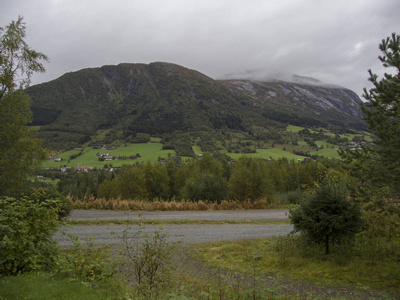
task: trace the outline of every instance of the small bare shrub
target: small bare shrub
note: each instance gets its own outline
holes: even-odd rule
[[[166,242],[166,235],[162,233],[160,229],[152,233],[146,233],[143,226],[141,224],[135,233],[130,233],[130,226],[124,231],[122,237],[124,244],[124,255],[127,259],[126,265],[128,272],[132,277],[134,283],[140,296],[147,298],[157,297],[169,284],[171,267],[172,246]]]

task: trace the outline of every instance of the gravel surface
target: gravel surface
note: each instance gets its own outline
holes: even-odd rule
[[[288,234],[292,229],[292,225],[259,225],[237,224],[215,225],[185,225],[165,225],[159,226],[149,225],[141,226],[141,230],[146,233],[151,233],[162,228],[162,233],[166,234],[167,242],[173,242],[196,243],[231,240],[260,238]],[[87,240],[91,238],[94,244],[100,244],[109,245],[121,243],[121,238],[123,231],[130,227],[129,233],[133,234],[138,231],[139,225],[76,225],[72,226],[65,226],[60,229],[69,235],[78,237],[82,240]],[[60,246],[67,246],[72,245],[71,238],[58,232],[54,237]]]
[[[245,220],[259,221],[272,220],[284,220],[288,219],[288,214],[289,210],[286,209],[282,210],[252,210],[218,211],[121,211],[99,210],[75,210],[70,213],[71,220],[140,220],[140,218],[148,220],[204,220],[215,221],[236,220],[240,221]]]
[[[258,225],[246,224],[227,224],[221,225],[205,224],[199,225],[183,224],[181,225],[147,225],[139,227],[145,232],[151,233],[162,228],[162,232],[166,234],[168,242],[196,243],[231,240],[261,238],[271,236],[283,235],[289,233],[292,229],[292,225],[270,225],[262,224]],[[247,220],[252,221],[283,220],[288,219],[288,210],[252,210],[230,211],[174,211],[162,212],[158,211],[154,212],[145,211],[141,212],[135,211],[112,211],[90,210],[76,210],[71,212],[71,220],[140,220],[140,218],[147,220],[204,220],[215,221],[236,220],[243,221]],[[133,234],[138,231],[139,225],[76,225],[72,226],[63,226],[60,231],[53,238],[62,246],[68,246],[73,244],[68,235],[78,237],[82,240],[92,239],[94,244],[98,244],[111,245],[120,243],[123,231],[129,228],[129,232]],[[60,232],[67,233],[64,235]]]
[[[288,234],[293,229],[292,225],[268,225],[264,224],[256,225],[250,224],[228,224],[218,225],[208,224],[194,225],[190,224],[174,225],[147,225],[143,226],[133,225],[85,225],[63,226],[60,231],[54,237],[60,246],[68,246],[72,245],[71,239],[60,232],[64,232],[69,235],[78,237],[82,240],[90,239],[97,245],[117,246],[122,242],[121,238],[123,231],[129,229],[129,233],[133,235],[139,228],[146,233],[151,233],[162,228],[162,232],[166,234],[167,242],[176,242],[180,241],[184,243],[175,256],[176,264],[186,272],[193,273],[192,276],[211,279],[220,280],[220,276],[215,277],[215,269],[189,255],[196,243],[259,238]],[[71,220],[140,220],[139,213],[145,220],[208,220],[212,221],[219,220],[249,220],[254,221],[283,220],[288,219],[288,210],[264,210],[242,211],[203,211],[141,212],[81,210],[71,212]],[[265,277],[259,276],[258,284],[267,286],[278,295],[285,295],[301,299],[307,299],[311,298],[322,299],[394,299],[397,297],[384,292],[356,287],[325,286],[298,280],[292,280],[285,278],[269,275]],[[247,275],[242,274],[244,281]]]

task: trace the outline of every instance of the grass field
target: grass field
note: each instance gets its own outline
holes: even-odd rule
[[[296,126],[292,125],[288,125],[287,127],[287,131],[292,132],[298,132],[304,129],[304,127]]]
[[[78,299],[98,300],[105,299],[119,299],[112,295],[116,293],[106,288],[92,288],[90,285],[71,278],[63,278],[59,276],[55,276],[50,274],[40,273],[29,273],[21,275],[0,278],[0,299],[29,299],[36,300],[69,299],[73,300]]]
[[[102,167],[106,164],[111,164],[115,167],[119,167],[123,164],[133,164],[139,162],[150,161],[153,163],[157,161],[159,157],[168,158],[168,156],[175,156],[176,154],[174,150],[162,150],[162,143],[144,143],[140,144],[127,144],[113,150],[97,149],[93,149],[92,147],[88,147],[83,150],[81,155],[69,161],[69,157],[80,152],[79,150],[71,150],[57,156],[66,160],[60,162],[46,161],[41,165],[44,167],[54,167],[56,168],[62,166],[76,167],[78,164],[82,166]],[[134,156],[139,153],[141,158],[137,159],[118,160],[106,161],[99,161],[96,155],[98,153],[103,154],[107,154],[110,156]]]
[[[339,154],[337,149],[328,148],[324,148],[317,151],[310,152],[311,155],[325,156],[323,157],[327,158],[340,158]]]
[[[115,167],[119,167],[124,164],[136,164],[134,163],[149,161],[153,163],[157,161],[159,157],[167,158],[176,155],[175,150],[162,150],[161,138],[152,137],[150,143],[134,144],[123,145],[115,150],[95,149],[91,147],[86,147],[78,157],[70,159],[71,156],[79,154],[81,150],[70,150],[56,156],[64,159],[60,162],[48,161],[43,162],[42,167],[49,168],[58,168],[62,166],[75,167],[79,164],[81,166],[102,167],[106,164],[111,164]],[[325,141],[315,141],[316,145],[324,147],[316,152],[303,141],[298,141],[298,145],[286,144],[288,145],[278,145],[274,148],[264,149],[257,149],[257,153],[229,153],[225,150],[220,151],[226,154],[233,159],[237,159],[243,156],[248,157],[266,159],[277,159],[285,157],[289,160],[303,160],[306,156],[297,155],[291,152],[299,151],[313,155],[323,156],[327,158],[339,158],[337,150],[332,148],[337,148],[337,145],[329,144]],[[105,154],[116,157],[121,156],[134,156],[139,153],[141,158],[135,159],[104,161],[99,161],[95,153]],[[368,132],[362,132],[355,134],[340,134],[341,139],[345,137],[351,141],[355,137],[364,137],[365,140],[369,141],[373,140],[371,136]],[[287,125],[287,131],[295,133],[304,129],[306,127]],[[202,153],[202,149],[198,146],[192,146],[193,151],[196,156]],[[311,133],[326,132],[325,128],[314,130],[310,129]],[[182,160],[185,161],[192,158],[183,157]],[[324,133],[328,135],[334,136],[336,134]]]
[[[192,149],[196,156],[198,156],[198,155],[203,153],[200,147],[198,146],[192,146]]]

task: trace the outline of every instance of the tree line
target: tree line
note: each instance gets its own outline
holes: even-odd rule
[[[149,162],[131,165],[124,165],[120,168],[111,172],[107,169],[95,169],[88,172],[79,172],[75,170],[71,170],[66,173],[42,173],[46,177],[56,176],[60,179],[56,187],[59,192],[77,199],[82,199],[92,197],[110,199],[161,199],[166,200],[175,199],[220,201],[230,199],[242,201],[264,199],[271,199],[278,193],[285,193],[291,191],[313,189],[316,182],[321,182],[328,173],[335,172],[346,176],[338,161],[324,159],[316,161],[308,160],[300,163],[282,158],[278,160],[268,160],[243,157],[236,161],[229,161],[224,158],[220,159],[216,158],[210,153],[205,153],[204,155],[181,165],[173,159],[153,164]]]

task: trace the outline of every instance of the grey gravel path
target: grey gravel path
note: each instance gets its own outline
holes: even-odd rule
[[[200,243],[204,242],[225,241],[231,240],[259,238],[282,235],[289,233],[292,229],[292,225],[259,225],[237,224],[211,225],[189,225],[163,225],[161,226],[147,225],[140,227],[143,232],[150,233],[162,229],[161,232],[166,234],[167,240],[169,242]],[[87,240],[91,238],[94,244],[100,244],[109,245],[121,243],[121,238],[123,231],[127,229],[127,225],[75,225],[73,226],[64,226],[60,231],[65,231],[70,235],[78,237],[82,240]],[[58,232],[53,238],[62,246],[72,245],[71,239],[59,233]],[[129,232],[133,234],[138,231],[139,225],[129,225]]]
[[[140,227],[144,232],[151,233],[161,228],[166,235],[168,242],[200,243],[205,242],[260,238],[271,236],[283,235],[289,233],[292,229],[292,225],[270,225],[262,224],[258,225],[246,224],[225,224],[221,225],[207,224],[194,224],[169,225],[146,225]],[[71,212],[71,220],[138,220],[141,218],[148,220],[240,220],[262,221],[271,220],[283,220],[288,219],[288,210],[254,210],[232,211],[184,211],[162,212],[133,212],[119,211],[79,210]],[[130,234],[134,234],[139,229],[138,225],[74,225],[72,226],[63,226],[60,231],[53,238],[62,246],[67,246],[72,245],[71,239],[68,235],[75,236],[84,241],[92,239],[93,243],[98,245],[102,244],[107,245],[120,244],[122,233],[129,227]],[[59,233],[64,231],[67,235]]]
[[[240,210],[218,211],[121,211],[99,210],[75,210],[70,213],[71,220],[139,220],[141,214],[141,218],[148,220],[212,220],[250,220],[254,221],[275,220],[283,220],[288,219],[288,212],[287,208],[282,210]]]

